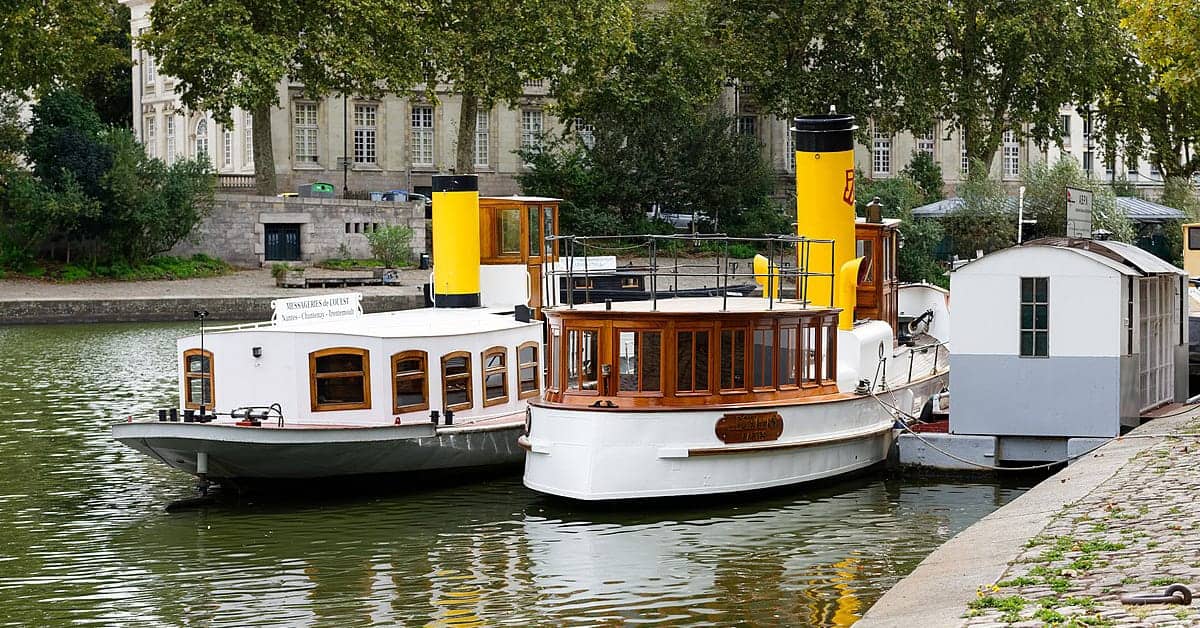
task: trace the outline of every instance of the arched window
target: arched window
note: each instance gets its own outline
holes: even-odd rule
[[[518,398],[522,399],[537,396],[539,392],[539,364],[538,357],[539,347],[537,342],[528,342],[519,346],[517,354],[518,368]]]
[[[196,349],[189,349],[184,352],[184,394],[185,408],[192,409],[198,409],[202,404],[207,409],[212,409],[214,400],[213,357],[211,351]]]
[[[367,409],[371,408],[370,389],[369,352],[364,349],[344,347],[338,347],[316,351],[309,354],[310,368],[310,385],[311,407],[313,411],[325,411]]]
[[[392,355],[393,401],[393,413],[397,414],[429,409],[428,391],[427,354],[423,351],[406,351]]]
[[[507,347],[493,347],[486,350],[482,353],[484,392],[484,407],[502,404],[508,402],[507,359]]]
[[[208,122],[206,118],[202,118],[196,123],[195,132],[195,153],[194,157],[198,159],[202,158],[202,156],[207,157],[209,153]]]
[[[472,393],[471,354],[464,351],[447,354],[441,358],[442,366],[442,384],[444,409],[455,411],[469,409],[473,406]]]

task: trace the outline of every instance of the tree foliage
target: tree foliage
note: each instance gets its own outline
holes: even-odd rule
[[[1116,205],[1116,196],[1110,187],[1098,183],[1087,176],[1073,159],[1061,159],[1052,166],[1036,162],[1024,174],[1024,183],[1026,187],[1025,204],[1025,214],[1027,218],[1037,219],[1037,224],[1025,226],[1024,239],[1028,240],[1047,236],[1063,236],[1066,232],[1066,203],[1068,187],[1093,190],[1092,230],[1104,229],[1112,233],[1112,239],[1128,243],[1134,242],[1136,233],[1132,223]]]
[[[90,77],[118,68],[128,69],[129,64],[129,50],[116,45],[106,34],[111,34],[115,15],[125,14],[124,31],[128,29],[128,11],[120,6],[116,0],[4,0],[0,5],[0,69],[0,92],[13,92],[23,94],[31,90],[39,95],[61,85],[78,85]]]
[[[1139,58],[1157,74],[1156,84],[1174,97],[1200,101],[1200,13],[1194,0],[1120,0],[1120,5],[1126,12],[1121,23],[1134,35]]]
[[[959,186],[958,192],[963,202],[962,207],[943,216],[942,224],[950,245],[950,252],[962,259],[973,259],[981,250],[984,254],[1016,244],[1016,216],[1010,207],[1005,190],[999,182],[988,177],[981,162],[972,162],[969,171],[968,181]]]
[[[900,174],[914,182],[918,187],[922,195],[922,203],[927,204],[936,202],[944,198],[943,189],[945,185],[940,164],[933,158],[932,154],[920,150],[914,151],[908,164],[902,169]]]

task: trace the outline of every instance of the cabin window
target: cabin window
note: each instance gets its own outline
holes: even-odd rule
[[[596,363],[598,334],[598,330],[592,329],[573,329],[568,331],[568,339],[567,388],[588,391],[597,391],[597,367]]]
[[[544,229],[543,230],[544,254],[547,259],[552,258],[555,244],[553,240],[545,239],[555,235],[554,224],[554,219],[555,210],[554,206],[542,206],[542,212]]]
[[[500,255],[520,255],[520,240],[521,220],[519,208],[499,209],[496,227],[498,231],[497,238]]]
[[[213,405],[213,357],[210,351],[202,351],[198,349],[191,349],[184,352],[184,374],[185,408],[192,409],[198,409],[202,404],[209,410]]]
[[[393,413],[397,414],[429,409],[428,398],[427,354],[423,351],[407,351],[392,355],[393,393]]]
[[[538,379],[538,345],[535,341],[519,345],[517,354],[518,360],[518,398],[524,398],[536,396],[539,392]]]
[[[366,349],[339,347],[321,350],[309,354],[310,368],[310,384],[311,406],[313,411],[370,409],[369,353]]]
[[[824,336],[825,336],[822,348],[822,357],[824,361],[824,371],[822,379],[828,381],[836,381],[837,373],[836,357],[837,335],[837,317],[825,320]]]
[[[864,258],[859,270],[859,283],[864,284],[869,284],[874,283],[874,279],[872,271],[873,251],[873,241],[868,239],[858,239],[856,242],[856,256]]]
[[[661,388],[661,331],[635,331],[623,330],[618,332],[618,371],[619,377],[618,392],[658,392]]]
[[[705,330],[679,331],[676,336],[676,351],[677,375],[676,390],[680,392],[705,392],[709,390],[708,372],[709,368],[709,332]]]
[[[443,402],[446,410],[457,410],[470,409],[472,405],[471,366],[471,355],[466,352],[455,352],[442,357]]]
[[[1048,357],[1048,278],[1042,277],[1035,278],[1021,277],[1020,308],[1021,323],[1020,334],[1020,357]]]
[[[746,333],[746,329],[723,329],[721,333],[720,348],[720,367],[721,389],[726,390],[734,390],[745,389],[745,377],[744,379]]]
[[[621,289],[641,289],[637,276],[630,276],[621,278]]]
[[[752,376],[754,388],[774,388],[775,363],[774,330],[770,328],[756,328],[753,333]]]
[[[508,399],[507,376],[507,351],[505,347],[494,347],[485,351],[482,355],[484,390],[484,407],[505,403]]]
[[[797,371],[796,365],[797,347],[797,329],[794,322],[790,325],[781,325],[778,338],[777,353],[778,374],[777,381],[778,386],[783,387],[795,386]]]
[[[561,366],[562,345],[561,330],[557,327],[553,327],[551,335],[551,347],[547,357],[548,387],[555,391],[561,390],[561,374],[560,370]]]
[[[1200,250],[1200,227],[1188,227],[1187,232],[1187,248],[1190,250]]]
[[[801,385],[816,385],[820,377],[820,368],[819,359],[821,352],[819,329],[814,321],[805,321],[801,327]]]
[[[541,249],[541,239],[539,231],[541,225],[541,221],[537,205],[527,207],[528,217],[528,231],[529,247],[528,249],[530,257],[537,257]]]
[[[882,241],[883,263],[883,277],[885,281],[893,280],[896,276],[894,264],[894,257],[892,247],[892,239],[886,235]]]

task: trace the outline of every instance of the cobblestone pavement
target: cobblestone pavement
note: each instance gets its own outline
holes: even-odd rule
[[[1065,506],[1038,535],[1031,539],[998,583],[981,585],[975,601],[964,612],[964,627],[1069,625],[1140,626],[1200,626],[1200,598],[1191,606],[1170,605],[1124,606],[1118,597],[1125,593],[1161,595],[1171,583],[1183,584],[1200,594],[1200,422],[1196,418],[1166,436],[1147,436],[1161,440],[1137,454],[1118,472],[1083,498]]]

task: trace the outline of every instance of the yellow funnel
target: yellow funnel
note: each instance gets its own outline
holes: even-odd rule
[[[753,259],[753,269],[756,283],[762,288],[762,293],[764,298],[779,299],[780,273],[778,268],[770,268],[770,263],[767,257],[757,253]]]
[[[810,245],[808,259],[798,259],[798,269],[807,261],[807,272],[827,276],[806,278],[808,302],[817,307],[832,306],[842,308],[839,320],[840,329],[852,329],[854,303],[845,303],[846,289],[837,290],[836,276],[855,256],[855,194],[853,146],[854,116],[834,115],[797,117],[793,126],[796,154],[797,230],[799,236],[817,240],[834,241],[832,257],[827,244]]]
[[[480,307],[480,225],[478,184],[476,175],[434,175],[432,183],[432,216],[434,279],[433,284],[434,302],[437,307]]]

